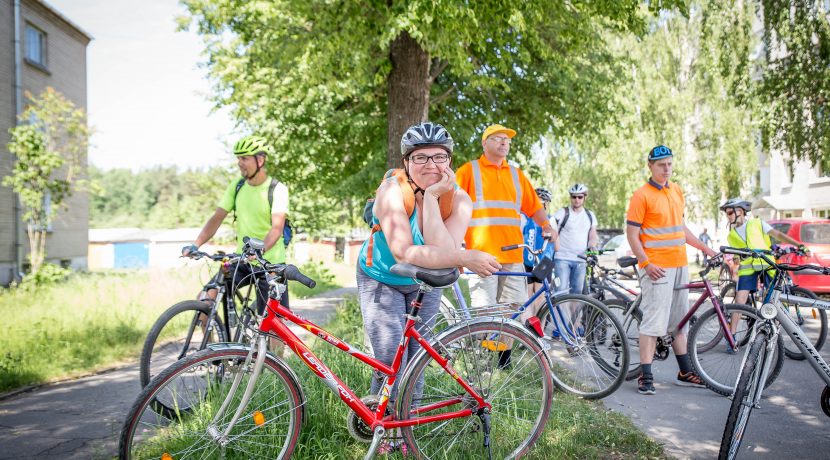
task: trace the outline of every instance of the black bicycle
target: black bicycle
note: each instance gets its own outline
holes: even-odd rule
[[[255,303],[255,290],[256,282],[251,282],[241,289],[234,285],[234,275],[240,264],[250,264],[246,254],[227,254],[220,252],[211,255],[204,252],[194,251],[187,256],[195,260],[206,259],[220,264],[208,283],[204,285],[198,296],[198,300],[185,300],[170,307],[155,322],[145,340],[140,360],[140,380],[142,387],[146,387],[153,377],[178,360],[202,350],[210,343],[235,342],[246,342],[245,325],[256,320],[255,311],[251,308]],[[257,266],[251,266],[253,272],[257,270]]]

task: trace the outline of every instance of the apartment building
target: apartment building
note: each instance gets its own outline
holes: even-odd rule
[[[806,161],[796,161],[790,169],[786,159],[778,150],[770,153],[759,151],[758,159],[760,172],[758,184],[760,193],[753,202],[753,212],[765,219],[772,219],[798,217],[830,218],[830,173]]]
[[[15,159],[8,151],[9,129],[16,125],[16,117],[25,107],[25,91],[37,95],[47,87],[55,88],[79,107],[87,108],[87,79],[86,50],[92,37],[47,3],[39,0],[0,0],[0,91],[0,178],[9,175]],[[47,242],[48,261],[78,268],[86,268],[87,262],[89,200],[85,193],[76,193],[67,202],[67,209],[59,212],[53,224]],[[7,285],[25,265],[28,243],[17,198],[10,188],[0,186],[0,284]]]

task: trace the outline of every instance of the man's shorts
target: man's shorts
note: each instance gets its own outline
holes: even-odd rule
[[[738,291],[744,290],[752,292],[756,292],[757,290],[759,278],[761,278],[764,285],[767,286],[770,284],[772,279],[768,272],[764,271],[757,271],[748,275],[741,275],[738,280],[737,287]],[[763,278],[760,277],[763,272]]]
[[[482,278],[476,275],[471,275],[469,281],[471,300],[471,307],[478,307],[492,305],[498,303],[515,303],[522,305],[528,300],[527,283],[528,277],[522,276],[491,276]],[[522,263],[515,263],[513,264],[503,264],[501,271],[518,272],[524,272],[524,267]]]
[[[640,307],[643,314],[640,324],[640,334],[655,337],[662,337],[670,331],[675,332],[675,327],[689,310],[688,289],[675,290],[675,286],[688,284],[688,266],[673,268],[664,268],[665,276],[655,281],[650,278],[642,268],[638,271],[642,295],[642,301]],[[683,334],[688,328],[688,322],[684,327]]]

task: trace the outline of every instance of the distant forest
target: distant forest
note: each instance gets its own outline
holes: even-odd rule
[[[136,172],[126,169],[102,170],[90,165],[89,170],[90,177],[96,185],[97,192],[90,195],[90,228],[122,227],[157,228],[195,227],[202,226],[217,206],[226,187],[238,173],[224,168],[215,167],[208,170],[179,170],[175,167],[157,167]]]

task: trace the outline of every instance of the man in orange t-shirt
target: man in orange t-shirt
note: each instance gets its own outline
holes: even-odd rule
[[[703,243],[689,230],[684,221],[685,201],[682,190],[676,183],[669,182],[672,172],[673,153],[670,149],[662,145],[653,148],[648,155],[648,165],[651,175],[647,183],[634,192],[629,204],[626,229],[627,239],[635,256],[638,260],[642,299],[641,303],[642,317],[639,327],[639,351],[641,367],[641,374],[638,380],[638,390],[640,394],[652,395],[656,392],[651,368],[658,338],[671,331],[673,336],[672,345],[680,370],[675,383],[682,386],[704,387],[700,377],[693,371],[687,352],[686,325],[683,330],[675,330],[674,326],[684,317],[688,310],[688,290],[674,290],[675,286],[688,284],[688,264],[685,245],[689,244],[711,257],[715,255],[714,251]]]
[[[523,243],[520,213],[530,216],[542,229],[543,237],[555,240],[557,235],[533,186],[520,169],[507,163],[511,140],[516,134],[515,130],[496,124],[486,128],[482,136],[483,155],[478,159],[467,162],[456,171],[456,182],[473,200],[473,215],[465,237],[466,248],[479,250],[493,255],[502,266],[502,271],[524,272],[523,250],[501,251],[503,246]],[[517,276],[505,277],[486,277],[470,276],[471,305],[475,307],[500,303],[514,303],[523,304],[528,298],[526,278]]]

